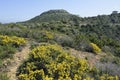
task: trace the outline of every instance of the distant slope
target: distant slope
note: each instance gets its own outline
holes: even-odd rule
[[[57,9],[59,10],[51,10],[44,12],[41,14],[25,22],[29,22],[27,23],[32,22],[33,23],[48,22],[61,21],[65,22],[74,23],[76,24],[77,22],[77,26],[79,24],[83,25],[90,24],[101,24],[99,25],[103,24],[101,25],[106,24],[104,25],[108,24],[112,25],[110,24],[120,24],[120,13],[113,13],[109,15],[100,15],[91,17],[87,17],[83,18],[76,15],[71,14],[65,10],[61,9]]]
[[[97,16],[84,18],[84,20],[86,23],[93,24],[101,24],[99,25],[104,24],[120,24],[120,13],[113,13],[109,15],[99,15]]]
[[[48,38],[46,38],[46,32],[50,32],[53,36],[52,41],[62,45],[65,46],[66,46],[81,50],[85,50],[86,52],[86,49],[90,42],[97,44],[102,50],[106,52],[111,53],[117,56],[120,56],[120,17],[120,13],[118,13],[107,15],[101,15],[94,17],[82,18],[75,15],[73,15],[68,12],[64,10],[50,10],[46,12],[45,12],[38,16],[30,20],[23,23],[21,23],[17,25],[15,24],[1,25],[0,29],[0,33],[3,34],[10,35],[14,35],[29,38],[35,39],[37,41],[42,42],[52,40]],[[62,38],[60,35],[57,34],[62,34]],[[2,27],[3,26],[5,27]],[[23,26],[25,27],[22,27]]]
[[[43,22],[47,22],[60,21],[65,21],[66,22],[71,21],[75,22],[73,21],[78,21],[78,23],[80,19],[81,18],[75,15],[71,14],[65,10],[61,10],[63,9],[59,10],[50,10],[45,12],[40,15],[33,18],[27,21],[28,22],[37,22],[35,23]]]
[[[75,15],[71,14],[64,10],[52,10],[45,12],[40,15],[36,17],[31,19],[32,20],[27,21],[29,26],[31,24],[32,27],[36,29],[49,30],[53,30],[69,36],[72,40],[73,45],[70,46],[80,49],[80,45],[82,44],[82,45],[86,43],[81,43],[83,38],[78,38],[84,36],[82,37],[87,38],[84,41],[92,42],[96,44],[102,48],[102,49],[106,51],[105,47],[106,47],[107,45],[108,49],[107,53],[108,52],[112,53],[118,56],[120,56],[120,23],[120,13],[113,13],[109,15],[99,15],[94,17],[90,17],[82,18]],[[45,22],[48,24],[43,24],[43,22]],[[37,23],[39,24],[36,24]]]
[[[71,14],[68,12],[64,10],[51,10],[46,12],[45,12],[40,15],[25,22],[18,23],[4,24],[0,24],[0,34],[3,35],[15,36],[22,37],[29,39],[31,42],[31,48],[33,48],[39,45],[38,43],[42,43],[57,44],[61,46],[65,49],[70,49],[70,52],[72,52],[72,55],[82,58],[83,56],[90,64],[90,66],[97,66],[98,69],[101,68],[100,74],[103,73],[108,73],[112,75],[118,75],[120,78],[120,68],[119,70],[120,62],[120,13],[118,13],[107,15],[101,15],[94,17],[81,18],[81,17]],[[16,65],[15,67],[14,65],[10,67],[10,70],[11,72],[14,67],[16,71]],[[11,75],[9,76],[12,76],[12,80],[14,80],[15,75]],[[97,52],[93,50],[100,50],[103,52]],[[49,59],[53,61],[55,61],[50,58],[46,58],[44,59]],[[14,61],[21,62],[21,60],[17,60]],[[95,71],[95,75],[96,77],[95,78],[99,77],[97,76]],[[95,45],[91,47],[91,43]],[[14,69],[12,73],[14,74],[15,73]],[[18,62],[17,64],[17,68],[19,66]],[[105,55],[100,55],[103,53]],[[21,55],[19,52],[20,56],[17,57],[20,57]],[[98,47],[97,48],[97,49],[94,48]],[[55,52],[58,53],[58,52],[59,51]],[[83,54],[80,53],[83,52]],[[27,54],[28,53],[24,54],[27,55]],[[113,79],[116,80],[118,79]]]

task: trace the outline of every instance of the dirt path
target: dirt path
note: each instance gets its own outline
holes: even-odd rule
[[[10,63],[11,65],[7,67],[8,69],[8,70],[7,74],[10,79],[11,80],[17,80],[16,75],[17,68],[21,65],[24,60],[26,60],[30,51],[29,47],[30,49],[30,45],[28,44],[27,43],[26,47],[23,48],[21,52],[18,52],[14,55],[13,60],[10,61]]]

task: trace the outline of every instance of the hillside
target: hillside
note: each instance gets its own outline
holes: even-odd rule
[[[65,21],[70,22],[70,21],[73,22],[79,20],[77,21],[81,20],[79,19],[81,18],[75,15],[71,14],[65,10],[61,10],[63,9],[59,10],[53,10],[47,11],[41,14],[40,15],[33,18],[27,21],[28,22],[38,23],[43,22],[49,22],[60,21],[64,21],[67,22]]]
[[[120,13],[114,13],[114,11],[109,15],[100,15],[92,17],[89,17],[85,18],[85,21],[91,24],[119,24],[120,22]]]
[[[62,79],[69,80],[119,80],[120,74],[120,35],[120,15],[119,13],[107,15],[101,15],[94,17],[89,17],[83,18],[76,15],[74,15],[70,13],[65,10],[51,10],[43,13],[27,21],[23,22],[4,24],[0,24],[0,48],[1,46],[0,53],[0,70],[2,70],[4,66],[4,62],[8,58],[10,58],[10,61],[14,60],[18,61],[14,58],[15,53],[17,52],[21,54],[22,55],[21,49],[25,48],[28,43],[30,46],[30,50],[29,57],[23,60],[26,60],[23,62],[19,61],[20,65],[16,65],[18,69],[16,73],[16,77],[20,80],[37,80],[41,79],[46,80],[64,80]],[[2,71],[4,72],[0,73],[0,78],[3,80],[8,80],[6,76],[7,71]],[[9,69],[12,66],[8,65]],[[7,74],[8,78],[10,77]],[[6,77],[6,79],[4,78],[2,77]]]

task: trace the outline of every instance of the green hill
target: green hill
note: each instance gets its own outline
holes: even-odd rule
[[[71,14],[65,10],[61,10],[63,9],[59,10],[50,10],[43,13],[38,16],[35,17],[27,21],[30,22],[47,22],[60,21],[66,21],[64,22],[68,21],[66,22],[70,21],[73,21],[74,23],[74,20],[80,20],[80,18],[78,16]]]
[[[0,66],[4,65],[3,64],[3,62],[9,55],[11,59],[13,55],[12,53],[14,53],[20,49],[24,47],[23,45],[17,46],[16,43],[11,43],[11,39],[6,38],[5,36],[12,37],[16,36],[21,38],[21,37],[28,41],[28,42],[31,46],[30,48],[31,52],[29,58],[23,63],[21,65],[18,69],[17,75],[20,80],[32,79],[36,80],[41,79],[46,79],[55,80],[60,79],[62,80],[64,78],[70,80],[78,80],[82,79],[91,80],[117,80],[118,76],[120,77],[120,40],[120,13],[113,13],[109,15],[101,15],[93,17],[87,17],[83,18],[76,15],[74,15],[70,13],[65,10],[49,10],[27,21],[23,22],[4,24],[0,24],[0,35],[2,36],[0,40],[1,53],[0,54]],[[2,42],[8,42],[6,41],[9,40],[10,44],[3,45],[5,44]],[[8,49],[11,53],[12,54],[8,55],[9,52],[6,52],[5,49]],[[61,70],[64,69],[68,74],[64,75],[64,71]],[[58,65],[62,66],[61,68],[56,65]],[[69,64],[67,66],[67,63],[71,63]],[[32,76],[34,78],[31,78],[31,74]],[[1,57],[5,57],[5,59],[3,58]],[[80,70],[76,70],[78,69],[82,69]],[[18,41],[17,44],[19,44]],[[57,69],[58,73],[56,71]],[[12,50],[15,49],[14,51]],[[84,68],[85,65],[85,70]],[[117,77],[112,77],[115,76]]]
[[[112,13],[109,15],[99,15],[97,16],[84,18],[85,22],[87,22],[91,24],[120,24],[120,13]],[[114,11],[113,10],[113,12],[114,12]]]

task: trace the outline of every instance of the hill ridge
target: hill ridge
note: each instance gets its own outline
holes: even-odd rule
[[[44,12],[41,14],[25,22],[46,22],[59,21],[74,21],[74,19],[79,19],[81,18],[76,15],[71,14],[65,10],[61,9],[59,10],[51,10]]]

